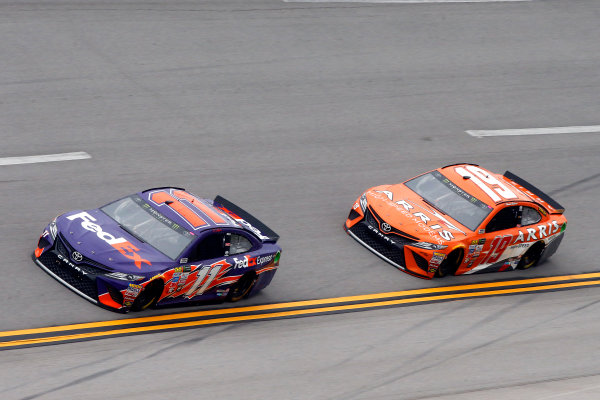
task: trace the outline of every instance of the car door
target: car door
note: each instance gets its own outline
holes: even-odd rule
[[[513,204],[513,205],[503,207],[496,211],[484,226],[482,236],[478,241],[481,246],[481,255],[476,268],[479,270],[491,268],[495,266],[502,268],[504,262],[514,257],[513,252],[508,248],[515,240],[516,228],[520,225],[522,206]]]
[[[221,290],[225,293],[227,287],[238,280],[246,269],[255,265],[252,258],[246,255],[256,246],[248,237],[239,232],[218,229],[205,234],[191,250],[188,257],[189,266],[185,266],[189,272],[182,284],[185,285],[184,297],[190,299],[212,294]]]

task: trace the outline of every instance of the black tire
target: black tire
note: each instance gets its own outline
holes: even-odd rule
[[[438,277],[443,277],[449,275],[454,275],[463,259],[464,252],[462,248],[452,251],[440,265],[437,270],[435,276]]]
[[[162,292],[164,285],[161,280],[157,279],[157,280],[150,282],[142,291],[138,296],[131,307],[131,311],[141,311],[146,309],[155,305],[159,298]]]
[[[236,302],[248,296],[253,287],[256,282],[257,278],[256,274],[252,273],[247,273],[231,286],[227,296],[226,300],[230,302]]]
[[[541,242],[537,242],[530,248],[527,251],[521,258],[518,265],[517,264],[517,269],[522,269],[522,270],[531,268],[537,265],[540,259],[544,249],[544,244]]]

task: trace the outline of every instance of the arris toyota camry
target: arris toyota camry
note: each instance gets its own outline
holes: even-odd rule
[[[344,225],[346,232],[369,250],[396,267],[412,275],[427,279],[452,274],[456,275],[530,268],[554,254],[563,238],[567,223],[562,206],[549,196],[518,176],[508,171],[503,175],[493,173],[474,164],[454,164],[428,172],[399,184],[377,186],[367,190],[356,200]]]
[[[60,282],[84,298],[106,308],[122,312],[141,310],[151,306],[197,301],[237,301],[254,294],[269,285],[278,267],[281,249],[277,244],[278,235],[250,214],[234,204],[219,196],[212,200],[199,198],[181,188],[167,187],[150,189],[128,196],[97,209],[69,212],[55,218],[43,231],[33,255],[35,263]]]

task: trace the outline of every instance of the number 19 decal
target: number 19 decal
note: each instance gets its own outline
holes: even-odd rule
[[[469,172],[462,167],[459,167],[454,170],[463,177],[470,176],[470,180],[486,193],[494,202],[498,202],[504,199],[516,199],[517,195],[510,190],[506,185],[487,172],[481,169],[471,165],[466,166]]]
[[[497,236],[492,240],[488,254],[481,262],[481,264],[488,264],[486,263],[492,264],[498,261],[503,252],[504,252],[511,242],[513,237],[512,235],[505,235],[503,236]]]

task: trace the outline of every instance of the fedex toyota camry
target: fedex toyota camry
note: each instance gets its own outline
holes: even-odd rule
[[[549,196],[525,180],[508,171],[502,175],[491,172],[474,164],[454,164],[425,173],[399,184],[377,186],[367,190],[354,203],[344,226],[347,233],[366,248],[396,267],[412,275],[427,279],[453,274],[457,275],[531,268],[554,254],[563,238],[567,223],[562,206]]]
[[[197,301],[237,301],[254,294],[269,285],[278,267],[281,249],[277,244],[278,235],[249,213],[219,195],[213,200],[199,198],[181,188],[165,187],[146,190],[120,199],[97,209],[69,212],[55,218],[43,231],[33,255],[35,263],[64,285],[86,299],[103,307],[122,312],[141,310],[151,306]]]

